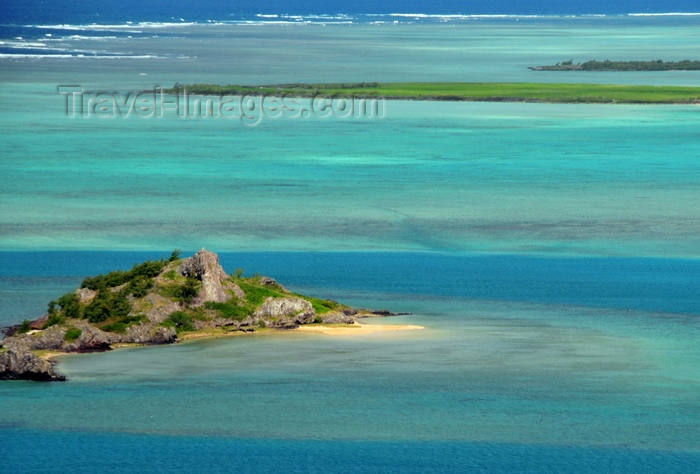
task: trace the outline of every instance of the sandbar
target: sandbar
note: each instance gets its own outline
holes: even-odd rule
[[[306,325],[298,327],[295,331],[304,332],[316,332],[331,336],[357,336],[370,334],[380,332],[391,332],[411,330],[417,330],[426,329],[422,326],[416,325],[371,325],[356,323],[352,325],[333,326],[325,325]]]

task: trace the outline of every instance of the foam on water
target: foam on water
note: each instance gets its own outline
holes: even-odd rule
[[[697,16],[639,17],[516,18],[455,21],[437,36],[431,31],[443,24],[402,23],[400,16],[368,17],[366,22],[334,15],[333,20],[300,15],[281,15],[277,18],[259,18],[254,15],[246,19],[205,22],[187,25],[158,23],[146,28],[139,27],[137,22],[125,23],[114,29],[99,29],[110,25],[66,24],[42,25],[80,29],[68,30],[13,26],[0,26],[0,37],[8,40],[20,36],[29,42],[43,42],[46,33],[64,41],[69,49],[105,50],[112,55],[154,55],[182,60],[151,66],[149,78],[157,71],[159,84],[171,85],[175,82],[210,82],[259,84],[299,82],[406,81],[580,82],[673,85],[697,85],[698,73],[673,71],[650,73],[627,72],[623,73],[593,72],[580,75],[529,71],[528,66],[557,63],[565,59],[584,61],[592,58],[631,59],[647,60],[662,57],[668,60],[680,60],[694,57],[698,40]],[[70,82],[117,77],[124,87],[133,83],[126,65],[100,72],[95,69],[62,64],[60,68],[44,68],[39,80],[56,83],[55,75],[68,77]],[[2,80],[21,82],[22,70],[36,68],[28,61],[16,61],[15,66],[4,69]],[[69,39],[78,32],[83,36],[106,36],[118,36],[114,41],[95,40],[92,48],[88,39]],[[290,22],[284,25],[265,24],[264,20]],[[343,46],[328,49],[329,41]],[[232,69],[221,68],[225,63],[237,65]],[[332,23],[352,21],[353,25]],[[138,86],[152,87],[153,83]]]

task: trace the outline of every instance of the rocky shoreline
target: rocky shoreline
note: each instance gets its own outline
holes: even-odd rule
[[[41,353],[86,353],[107,351],[122,344],[159,345],[176,343],[188,334],[214,330],[226,332],[254,332],[263,328],[290,329],[312,324],[355,325],[355,318],[397,315],[386,310],[374,311],[357,309],[329,300],[321,300],[292,293],[270,277],[228,275],[221,266],[217,255],[203,249],[190,258],[144,263],[127,272],[117,272],[86,279],[81,287],[49,305],[49,313],[34,321],[10,328],[9,335],[0,341],[0,380],[65,381],[66,377],[57,370],[55,363]]]

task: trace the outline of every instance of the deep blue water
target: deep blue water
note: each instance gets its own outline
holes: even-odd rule
[[[562,258],[507,255],[454,255],[435,253],[335,253],[248,252],[220,254],[222,265],[230,274],[237,268],[244,268],[247,274],[259,273],[273,276],[290,287],[323,289],[334,295],[343,292],[379,292],[384,294],[516,302],[617,309],[639,311],[700,315],[700,262],[696,260],[651,258]],[[117,268],[126,269],[143,260],[168,256],[168,251],[156,252],[0,252],[0,292],[5,300],[0,315],[0,323],[9,323],[41,314],[52,291],[57,296],[79,284],[83,277],[113,270]]]
[[[120,435],[96,435],[92,433],[58,433],[13,430],[9,439],[0,431],[0,466],[23,466],[23,473],[65,473],[68,465],[71,472],[98,472],[105,473],[142,472],[160,473],[179,472],[219,472],[252,473],[273,472],[296,473],[443,473],[447,472],[492,473],[527,473],[550,472],[585,473],[595,472],[616,473],[693,473],[700,463],[700,453],[664,452],[552,446],[509,445],[450,442],[375,442],[263,440],[196,437],[192,438]],[[27,447],[32,452],[11,448],[7,441]],[[41,456],[42,452],[54,452],[51,459]],[[159,459],[154,462],[155,452]]]

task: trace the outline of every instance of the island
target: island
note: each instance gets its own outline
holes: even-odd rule
[[[257,85],[177,84],[161,91],[165,94],[184,96],[213,96],[288,97],[304,99],[330,98],[373,99],[431,101],[524,102],[559,103],[661,104],[700,104],[700,87],[599,84],[537,83],[445,82],[398,82],[394,83],[360,82],[361,83],[291,84]]]
[[[648,61],[611,61],[607,59],[603,61],[591,60],[574,64],[573,59],[548,66],[536,66],[527,68],[536,71],[696,71],[700,70],[700,61],[694,60],[670,61],[666,62],[660,59]]]
[[[326,333],[359,326],[355,318],[395,315],[386,310],[375,311],[356,309],[335,301],[305,296],[291,292],[272,278],[258,275],[247,277],[240,268],[231,276],[224,271],[216,254],[203,249],[191,257],[181,259],[179,250],[174,251],[170,258],[143,262],[126,271],[117,270],[103,275],[85,278],[79,288],[49,303],[47,314],[33,321],[25,321],[6,330],[6,336],[0,343],[0,380],[64,381],[66,377],[57,370],[50,356],[55,354],[99,352],[130,345],[152,345],[169,344],[190,338],[208,337],[307,327]],[[392,326],[364,325],[365,333],[375,329],[419,329],[421,326]]]

